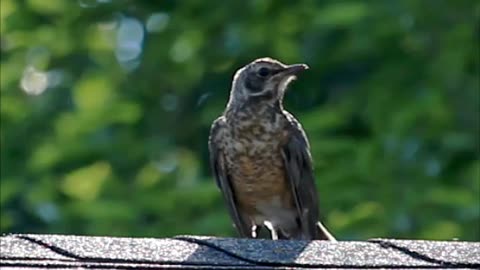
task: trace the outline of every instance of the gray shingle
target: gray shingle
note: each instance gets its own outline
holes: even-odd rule
[[[192,236],[183,236],[162,239],[140,238],[98,237],[56,235],[8,235],[0,238],[0,267],[54,268],[64,268],[81,267],[97,269],[142,269],[174,268],[215,269],[234,269],[309,268],[360,268],[364,269],[375,268],[435,268],[439,269],[452,268],[480,268],[480,243],[451,241],[424,241],[377,239],[364,242],[356,241],[343,241],[335,243],[324,241],[280,241]]]

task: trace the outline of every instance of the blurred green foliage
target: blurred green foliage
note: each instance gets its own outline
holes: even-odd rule
[[[207,138],[211,122],[222,112],[228,97],[231,79],[235,70],[257,57],[270,56],[287,63],[306,62],[312,67],[294,83],[286,97],[286,106],[303,123],[311,142],[324,221],[339,239],[362,239],[373,237],[480,240],[479,81],[479,3],[475,1],[417,0],[395,1],[287,1],[249,0],[245,1],[53,0],[1,0],[1,232],[25,232],[136,236],[169,236],[181,234],[235,235],[222,200],[208,169]]]

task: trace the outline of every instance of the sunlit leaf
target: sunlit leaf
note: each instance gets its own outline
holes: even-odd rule
[[[81,168],[75,170],[67,174],[64,179],[62,185],[62,191],[67,195],[75,199],[90,201],[96,199],[101,190],[104,183],[108,178],[111,174],[111,167],[108,163],[103,161],[99,161],[91,165]]]

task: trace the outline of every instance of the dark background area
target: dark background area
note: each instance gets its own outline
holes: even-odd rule
[[[479,14],[480,6],[477,1],[416,0],[396,1],[271,1],[255,0],[241,1],[17,0],[1,0],[1,17],[1,136],[0,229],[1,233],[20,232],[159,237],[187,234],[236,236],[208,166],[207,138],[211,122],[224,111],[234,71],[257,57],[271,56],[287,63],[306,63],[311,67],[290,88],[285,98],[286,108],[301,121],[310,139],[315,166],[323,220],[338,239],[364,239],[374,237],[480,240]]]

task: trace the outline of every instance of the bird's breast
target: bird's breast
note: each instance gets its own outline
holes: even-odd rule
[[[227,147],[228,148],[226,157],[228,169],[231,176],[238,203],[244,211],[249,212],[253,215],[259,211],[259,206],[274,199],[279,200],[282,205],[291,206],[291,197],[286,179],[286,174],[281,151],[287,135],[286,131],[280,125],[269,123],[265,120],[245,122],[233,127],[233,134],[231,141]]]
[[[246,160],[239,163],[250,163],[259,164],[276,159],[281,157],[281,149],[286,140],[287,134],[286,130],[280,125],[278,123],[270,122],[264,119],[251,119],[253,120],[239,121],[231,127],[232,131],[231,142],[229,146],[230,150],[231,156],[235,161]]]

